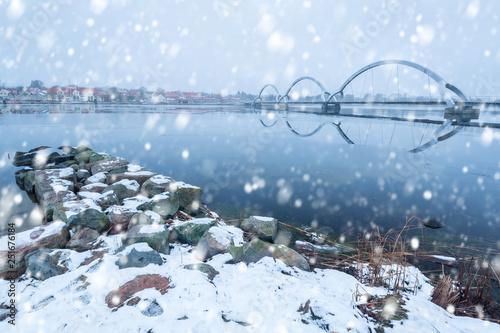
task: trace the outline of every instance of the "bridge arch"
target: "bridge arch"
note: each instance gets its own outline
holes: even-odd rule
[[[330,96],[330,95],[326,90],[322,83],[313,77],[307,76],[302,76],[304,77],[300,77],[293,82],[292,83],[287,90],[284,95],[279,98],[279,102],[282,102],[284,99],[284,102],[288,102],[290,98],[289,94],[292,89],[300,82],[306,80],[312,81],[314,83],[320,88],[321,92],[321,97],[323,102],[326,102]]]
[[[330,95],[326,102],[326,104],[333,102],[342,102],[345,87],[348,85],[361,74],[373,68],[388,65],[401,65],[413,68],[427,75],[437,83],[441,96],[446,103],[448,107],[454,107],[455,103],[446,91],[448,90],[456,94],[464,102],[468,102],[468,100],[464,93],[456,87],[448,83],[439,75],[433,71],[419,64],[410,61],[402,60],[382,60],[370,64],[361,68],[349,77],[334,94]],[[340,99],[338,101],[337,95]]]
[[[257,96],[256,98],[255,96],[253,103],[262,102],[262,93],[268,88],[270,88],[275,91],[277,98],[275,99],[279,100],[281,96],[280,95],[278,88],[275,85],[271,84],[267,84],[265,85],[264,85]]]

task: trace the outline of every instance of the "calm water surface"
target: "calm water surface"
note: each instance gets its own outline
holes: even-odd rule
[[[407,217],[438,218],[447,227],[434,231],[437,235],[452,234],[458,237],[485,237],[495,242],[500,239],[500,129],[472,126],[443,126],[443,109],[411,108],[344,108],[341,116],[314,114],[318,110],[308,109],[303,112],[275,112],[234,107],[200,107],[67,105],[47,106],[40,105],[0,109],[0,218],[1,228],[16,217],[21,230],[40,224],[40,218],[26,194],[17,188],[14,177],[15,168],[11,163],[15,151],[25,151],[41,145],[53,146],[86,144],[96,151],[109,152],[154,171],[204,188],[204,201],[222,216],[231,217],[252,213],[273,216],[284,222],[293,222],[305,225],[329,225],[339,234],[356,227],[352,233],[377,225],[384,229],[403,225]],[[500,109],[482,110],[478,123],[500,123]]]

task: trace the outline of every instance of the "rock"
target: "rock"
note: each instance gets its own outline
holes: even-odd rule
[[[203,192],[201,188],[181,182],[175,182],[175,190],[179,196],[179,204],[183,209],[188,214],[192,212],[198,211],[201,201],[202,194]]]
[[[76,154],[76,155],[85,151],[92,151],[91,149],[83,145],[78,146],[75,150],[74,148],[73,151],[69,152],[66,153],[71,153]]]
[[[128,230],[128,226],[132,218],[138,211],[134,209],[130,209],[119,206],[112,206],[105,210],[110,222],[110,229],[109,234],[117,234],[122,233]]]
[[[192,270],[196,270],[201,272],[207,274],[209,280],[213,280],[214,277],[220,273],[211,266],[211,265],[203,263],[198,263],[196,264],[189,264],[184,266],[184,269]]]
[[[244,220],[241,225],[240,228],[247,232],[256,234],[257,237],[262,240],[272,242],[276,237],[278,224],[276,219],[270,217],[252,216]]]
[[[84,183],[86,185],[97,183],[101,184],[106,182],[106,174],[104,173],[97,173],[87,179]]]
[[[35,157],[37,154],[36,152],[29,153],[16,151],[13,162],[13,165],[17,167],[20,166],[27,166],[31,167],[33,165],[33,161]]]
[[[66,222],[71,216],[76,215],[88,209],[94,209],[100,211],[101,211],[101,209],[93,200],[89,199],[81,199],[83,200],[68,201],[61,203],[63,212],[66,216]],[[56,212],[58,207],[54,207],[54,220],[55,218]]]
[[[160,215],[152,211],[145,211],[143,212],[139,212],[133,215],[129,222],[128,229],[131,229],[133,226],[138,225],[143,225],[164,224],[164,223]]]
[[[32,169],[30,168],[24,168],[15,172],[15,179],[16,183],[21,190],[26,190],[24,186],[24,179],[31,170],[32,173]]]
[[[22,178],[24,185],[24,190],[29,194],[33,194],[35,191],[35,171],[33,170],[28,172],[22,177]]]
[[[157,175],[150,178],[142,184],[141,188],[141,192],[148,197],[152,197],[158,194],[162,193],[166,191],[170,191],[170,186],[175,184],[175,182],[172,178],[161,175]]]
[[[168,254],[169,249],[168,245],[168,241],[170,234],[169,230],[167,229],[165,225],[136,225],[129,230],[124,234],[122,234],[122,242],[124,245],[128,245],[142,242],[146,242],[150,247],[159,252],[166,254]]]
[[[60,154],[56,152],[51,152],[53,153],[50,153],[47,157],[46,163],[53,163],[57,164],[59,163],[55,163],[57,158],[61,156]]]
[[[100,160],[96,162],[86,164],[85,168],[88,170],[90,169],[91,173],[94,175],[101,172],[108,172],[112,170],[116,169],[122,166],[129,164],[125,159],[118,157],[111,157],[106,159]],[[92,157],[91,156],[90,161],[92,161]]]
[[[39,152],[37,151],[44,150],[52,147],[49,146],[41,146],[34,148],[28,151],[28,153]]]
[[[120,203],[126,198],[132,197],[138,194],[140,186],[136,181],[124,179],[111,185],[110,185],[103,190],[103,194],[109,191],[113,191],[118,198]]]
[[[42,248],[64,248],[70,237],[69,232],[64,222],[58,221],[21,232],[16,234],[16,241],[15,256],[16,260],[13,268],[9,267],[8,258],[8,237],[7,235],[0,238],[0,279],[12,278],[16,278],[23,274],[26,269],[25,256],[30,253]],[[12,275],[7,274],[12,271]]]
[[[74,154],[75,152],[75,148],[71,147],[72,146],[62,145],[64,146],[60,146],[56,149],[62,150],[64,152],[62,153],[69,154]]]
[[[80,181],[88,179],[91,175],[89,171],[85,169],[81,169],[76,172],[77,181],[82,182]]]
[[[242,261],[243,255],[243,246],[229,246],[227,250],[229,254],[233,257],[233,261],[235,262],[239,262]]]
[[[40,249],[26,255],[25,259],[27,268],[26,269],[26,273],[27,277],[31,278],[35,278],[39,280],[45,280],[54,276],[64,274],[67,270],[67,268],[59,264],[59,259],[61,252],[55,251],[52,249]]]
[[[175,226],[173,229],[174,237],[179,241],[183,243],[190,244],[197,244],[207,230],[216,225],[217,225],[217,220],[210,218],[201,218],[187,221]]]
[[[179,199],[177,193],[163,192],[163,193],[156,195],[150,200],[138,206],[137,205],[137,209],[142,210],[149,210],[153,211],[158,214],[163,218],[170,216],[172,216],[176,213],[179,208]]]
[[[199,260],[205,260],[218,254],[227,252],[229,246],[242,246],[244,242],[243,239],[243,231],[240,229],[233,226],[213,226],[204,233],[197,245],[195,252],[195,258]]]
[[[115,173],[111,173],[107,175],[107,183],[109,184],[113,184],[117,182],[125,179],[132,180],[136,181],[140,186],[150,178],[155,175],[154,173],[147,171],[139,171],[137,172],[133,172]]]
[[[38,201],[42,202],[44,193],[54,191],[74,191],[74,185],[76,182],[76,178],[74,169],[70,168],[65,168],[61,169],[55,169],[39,170],[35,171],[35,191]]]
[[[94,201],[97,205],[104,209],[106,209],[111,206],[120,204],[120,200],[114,192],[115,191],[109,191],[101,194],[101,193],[81,191],[77,194],[80,199],[90,199]]]
[[[60,164],[68,161],[72,161],[74,162],[70,164],[72,164],[76,163],[75,159],[75,155],[71,154],[61,155],[58,154],[58,156],[55,156],[53,162],[56,164]]]
[[[107,216],[103,213],[95,209],[86,209],[79,213],[68,218],[68,228],[76,232],[80,229],[85,227],[96,230],[100,233],[107,231],[109,227],[109,220]]]
[[[167,278],[158,274],[146,274],[137,276],[132,280],[128,281],[117,289],[111,292],[106,296],[105,300],[109,308],[119,308],[129,299],[135,294],[145,289],[153,288],[159,291],[163,296],[169,289],[174,288],[170,286],[170,279]]]
[[[141,268],[149,265],[150,264],[162,265],[163,261],[159,253],[148,246],[144,243],[139,243],[128,247],[118,255],[118,260],[114,263],[121,269],[132,267],[136,267]],[[146,246],[145,247],[137,246],[142,244]]]
[[[74,250],[78,252],[83,252],[95,248],[95,241],[99,238],[100,234],[96,230],[84,227],[77,231],[66,245],[66,248]]]
[[[92,183],[85,185],[81,187],[80,191],[98,193],[102,193],[104,189],[108,186],[107,184],[96,182],[98,183]]]
[[[90,157],[94,152],[90,150],[87,150],[77,154],[75,157],[76,162],[79,164],[83,162],[84,163],[88,163],[90,158]]]
[[[421,220],[421,224],[426,227],[428,228],[435,229],[443,228],[445,226],[436,218],[431,219]]]
[[[281,260],[287,265],[296,267],[306,271],[310,271],[310,267],[306,259],[301,255],[295,251],[281,244],[276,245],[265,242],[259,239],[254,239],[250,242],[245,244],[242,249],[241,257],[241,261],[248,263],[256,262],[265,257],[272,257]]]
[[[53,191],[44,193],[41,201],[41,205],[46,221],[52,221],[53,217],[54,207],[61,207],[61,203],[68,201],[73,201],[78,199],[76,195],[71,191],[65,190],[60,191]]]

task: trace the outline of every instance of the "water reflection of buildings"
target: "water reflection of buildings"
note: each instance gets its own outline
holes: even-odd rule
[[[419,153],[437,144],[450,139],[460,132],[470,132],[476,130],[482,131],[487,128],[496,131],[500,130],[500,119],[494,117],[491,119],[485,118],[480,121],[474,122],[469,120],[461,121],[452,120],[443,118],[442,112],[433,113],[426,110],[425,117],[414,117],[420,115],[418,110],[400,112],[402,111],[396,109],[375,111],[371,109],[335,114],[326,114],[320,111],[316,112],[309,110],[302,112],[267,110],[259,108],[253,110],[260,118],[260,122],[264,127],[271,128],[281,123],[295,136],[306,138],[314,136],[324,129],[333,127],[344,142],[351,145],[376,145],[382,147],[396,147],[405,149],[412,153]]]

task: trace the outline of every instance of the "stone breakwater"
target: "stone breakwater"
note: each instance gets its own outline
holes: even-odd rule
[[[303,256],[282,243],[283,236],[279,231],[277,220],[271,217],[251,216],[238,225],[227,225],[217,214],[201,204],[203,189],[147,170],[120,157],[94,151],[87,147],[76,147],[63,146],[55,150],[42,146],[26,152],[16,152],[13,164],[22,168],[15,173],[16,183],[39,205],[44,217],[44,224],[29,230],[18,233],[16,243],[16,261],[14,270],[7,266],[6,236],[0,238],[0,278],[13,275],[20,278],[24,273],[28,277],[44,280],[73,269],[66,259],[76,252],[83,254],[85,258],[79,265],[87,265],[108,253],[117,256],[116,265],[121,269],[146,266],[150,264],[162,265],[172,243],[189,244],[197,260],[204,261],[220,253],[231,253],[234,262],[256,262],[265,257],[272,257],[292,266],[305,270],[310,270],[308,262]],[[210,265],[201,263],[196,265],[186,265],[185,269],[195,269],[206,273],[211,280],[218,273]]]

